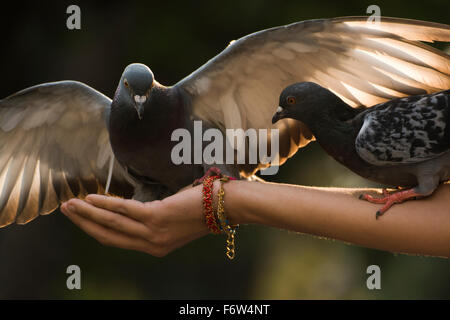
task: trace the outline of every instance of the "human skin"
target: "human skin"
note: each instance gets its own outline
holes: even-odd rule
[[[224,184],[225,194],[225,210],[232,224],[256,224],[268,226],[340,240],[352,244],[393,252],[446,257],[450,257],[450,184],[442,185],[429,197],[394,205],[385,215],[375,220],[375,213],[381,206],[357,199],[361,193],[381,194],[381,190],[371,189],[322,188],[270,183],[241,181],[231,181]],[[159,201],[143,203],[137,201],[99,195],[88,195],[85,200],[72,199],[61,206],[62,212],[84,231],[104,245],[145,252],[154,256],[161,257],[186,244],[209,233],[203,217],[201,186],[185,189],[172,196]],[[215,203],[219,184],[217,180],[214,185]]]

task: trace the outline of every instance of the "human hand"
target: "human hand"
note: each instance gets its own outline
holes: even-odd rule
[[[203,219],[201,200],[201,191],[199,187],[189,188],[163,200],[144,203],[133,200],[129,200],[94,194],[86,196],[85,200],[72,199],[62,204],[61,211],[74,223],[84,231],[104,245],[145,252],[153,256],[162,257],[174,250],[198,238],[208,234],[208,229]]]

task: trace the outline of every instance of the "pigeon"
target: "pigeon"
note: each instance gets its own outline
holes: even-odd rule
[[[272,125],[273,106],[277,103],[279,92],[289,84],[300,81],[313,81],[331,89],[352,106],[380,103],[400,96],[431,93],[446,89],[450,84],[448,55],[423,43],[450,40],[450,26],[442,24],[397,18],[381,18],[380,23],[367,23],[367,17],[344,17],[342,18],[308,20],[257,32],[233,41],[219,54],[188,76],[171,86],[165,86],[157,82],[151,70],[145,64],[133,63],[125,68],[112,100],[84,83],[73,81],[61,81],[41,84],[25,89],[0,100],[0,227],[13,223],[24,224],[41,215],[51,213],[63,202],[73,197],[83,198],[87,193],[103,193],[145,201],[165,198],[206,175],[213,166],[231,177],[251,179],[261,169],[282,164],[301,147],[315,139],[306,125],[288,118]],[[201,121],[204,129],[211,128],[223,133],[228,129],[266,129],[269,145],[272,130],[278,130],[278,161],[270,164],[260,156],[254,164],[247,161],[228,164],[224,161],[175,164],[171,157],[174,144],[172,134],[176,128],[195,132],[195,121]],[[258,141],[235,146],[236,153],[254,148]]]
[[[386,185],[405,189],[391,194],[383,188],[383,198],[376,198],[366,194],[360,196],[360,199],[385,205],[376,212],[376,218],[382,215],[393,205],[413,198],[430,196],[441,183],[450,180],[450,90],[429,94],[417,95],[395,99],[367,108],[353,108],[346,103],[331,91],[315,83],[304,82],[291,85],[282,91],[279,100],[279,106],[272,119],[274,123],[287,117],[303,122],[309,128],[322,148],[336,160],[354,172],[367,179]]]

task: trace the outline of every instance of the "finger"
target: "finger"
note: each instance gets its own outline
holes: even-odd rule
[[[184,215],[175,216],[176,224],[170,224],[170,228],[172,232],[168,231],[169,226],[162,227],[157,225],[156,226],[152,225],[151,226],[145,225],[145,233],[141,235],[142,238],[157,246],[165,247],[169,249],[178,247],[184,244],[202,236],[208,233],[208,229],[202,225],[199,232],[194,231],[196,228],[192,226],[191,220]],[[101,196],[97,197],[91,197],[96,200],[90,201],[95,205],[104,200],[109,204],[110,197]],[[95,220],[94,216],[92,219],[99,223],[108,227],[110,225],[105,225],[103,221],[99,220]],[[168,233],[175,233],[176,235],[175,239],[168,237]],[[102,208],[96,208],[99,210],[109,212]],[[74,199],[77,203],[82,201]],[[99,198],[99,202],[95,201]],[[125,205],[129,205],[126,201]],[[84,214],[84,212],[80,212],[80,214]],[[128,220],[135,221],[127,218]],[[91,211],[90,207],[88,211]],[[139,222],[140,225],[143,225]]]
[[[152,245],[146,241],[142,239],[124,234],[119,232],[115,230],[109,229],[86,218],[71,211],[65,206],[62,211],[72,222],[89,235],[94,238],[102,244],[109,246],[113,246],[125,249],[148,252],[152,250]]]
[[[148,215],[147,209],[143,203],[135,200],[124,199],[113,197],[94,194],[89,194],[85,200],[89,203],[97,207],[105,209],[111,211],[120,213],[125,215],[133,219],[140,221]]]
[[[71,212],[82,216],[87,219],[111,229],[124,233],[145,238],[148,229],[141,223],[120,214],[96,207],[82,200],[76,199],[71,199],[63,206],[63,210],[68,208]]]

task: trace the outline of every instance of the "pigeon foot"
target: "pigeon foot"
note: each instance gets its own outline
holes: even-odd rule
[[[385,197],[380,198],[376,198],[368,194],[364,194],[360,195],[359,199],[365,200],[372,203],[381,204],[385,204],[382,208],[376,212],[376,220],[385,213],[395,204],[401,203],[409,199],[421,196],[421,194],[418,194],[414,189],[410,189],[396,192],[391,194],[385,189],[383,189],[383,196]]]
[[[201,178],[197,179],[193,182],[193,186],[196,186],[202,184],[205,179],[210,176],[221,176],[221,171],[219,168],[215,167],[210,167],[205,174]]]

